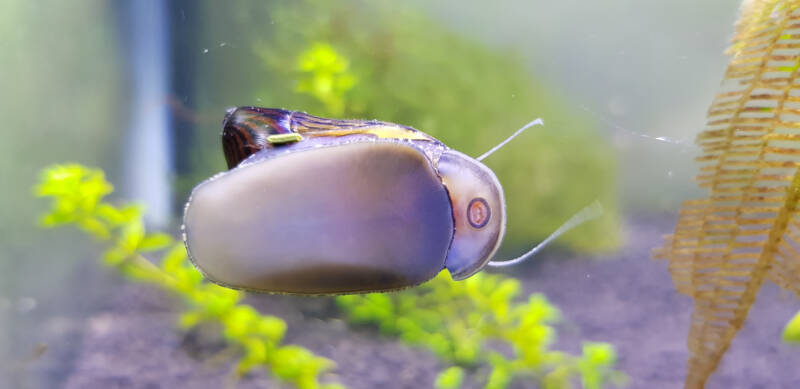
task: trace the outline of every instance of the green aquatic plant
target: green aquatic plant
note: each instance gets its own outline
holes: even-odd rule
[[[300,95],[307,95],[312,97],[324,106],[325,114],[332,117],[340,117],[346,112],[350,111],[347,97],[348,92],[358,85],[358,79],[353,72],[349,64],[349,59],[327,42],[313,42],[308,48],[298,54],[297,79],[297,87],[295,92]]]
[[[252,307],[241,302],[243,293],[205,282],[201,273],[189,262],[182,242],[177,242],[168,234],[147,232],[142,219],[142,207],[134,205],[115,206],[103,199],[114,190],[102,171],[75,164],[53,165],[43,170],[39,183],[35,190],[37,196],[52,198],[52,209],[41,219],[45,227],[76,226],[108,246],[103,256],[103,263],[117,270],[130,279],[156,286],[181,297],[188,308],[180,315],[179,326],[185,330],[204,322],[216,323],[221,326],[224,338],[243,353],[236,370],[236,377],[241,376],[255,368],[266,368],[274,375],[303,389],[335,389],[344,387],[334,383],[320,383],[318,375],[334,367],[333,362],[299,346],[282,344],[287,325],[282,319],[260,313]],[[163,252],[160,266],[153,264],[143,255]]]
[[[357,79],[349,70],[349,60],[341,55],[329,44],[321,42],[316,42],[308,49],[300,54],[297,63],[297,69],[300,74],[296,90],[297,92],[309,94],[323,103],[330,114],[336,116],[341,116],[345,110],[345,94],[355,86]]]
[[[353,323],[375,324],[385,334],[398,337],[407,343],[427,347],[446,362],[456,365],[443,371],[437,380],[437,386],[443,388],[458,388],[463,377],[463,369],[489,364],[491,368],[485,387],[489,389],[501,389],[507,387],[513,379],[535,379],[545,388],[570,388],[572,378],[580,377],[584,388],[594,389],[604,387],[609,382],[622,384],[625,375],[615,370],[616,354],[613,346],[605,343],[584,343],[583,355],[575,356],[551,349],[557,333],[552,325],[560,318],[560,312],[540,294],[533,294],[525,301],[516,301],[521,289],[520,281],[502,276],[480,273],[458,283],[443,273],[430,282],[404,292],[341,296],[336,299]]]

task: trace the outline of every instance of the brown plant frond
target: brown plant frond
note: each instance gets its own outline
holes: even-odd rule
[[[797,210],[800,197],[800,41],[800,1],[754,0],[745,2],[729,54],[733,55],[718,94],[709,109],[706,127],[696,140],[703,153],[696,159],[700,164],[699,186],[711,189],[707,199],[687,201],[682,208],[675,233],[666,237],[664,246],[654,251],[656,258],[666,258],[677,290],[694,298],[695,304],[689,335],[689,356],[686,388],[702,388],[741,328],[764,280],[768,278],[800,295],[800,217]]]

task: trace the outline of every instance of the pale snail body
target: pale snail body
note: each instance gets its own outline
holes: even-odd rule
[[[230,170],[201,183],[193,191],[184,213],[184,238],[193,263],[213,282],[235,288],[266,292],[305,294],[355,293],[394,290],[414,286],[427,281],[446,268],[457,281],[480,271],[496,252],[504,236],[506,217],[503,190],[493,172],[480,162],[415,129],[385,122],[330,120],[292,111],[247,107],[230,110],[224,121],[223,144]],[[299,134],[288,143],[270,141],[286,135]]]

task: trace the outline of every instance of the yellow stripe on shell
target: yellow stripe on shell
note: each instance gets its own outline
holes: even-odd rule
[[[310,131],[306,134],[309,136],[343,136],[357,134],[370,134],[383,139],[396,139],[419,140],[432,140],[435,139],[421,132],[400,127],[380,126],[376,127],[370,127],[338,130],[334,129],[322,131]]]

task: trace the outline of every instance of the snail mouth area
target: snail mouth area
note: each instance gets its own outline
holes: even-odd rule
[[[413,282],[401,274],[376,267],[370,267],[363,265],[337,264],[318,264],[311,266],[301,266],[250,278],[241,284],[246,290],[250,284],[259,286],[250,290],[257,291],[262,290],[270,292],[301,294],[340,294],[364,292],[395,290],[410,286]],[[304,263],[313,263],[314,261],[308,260]]]

